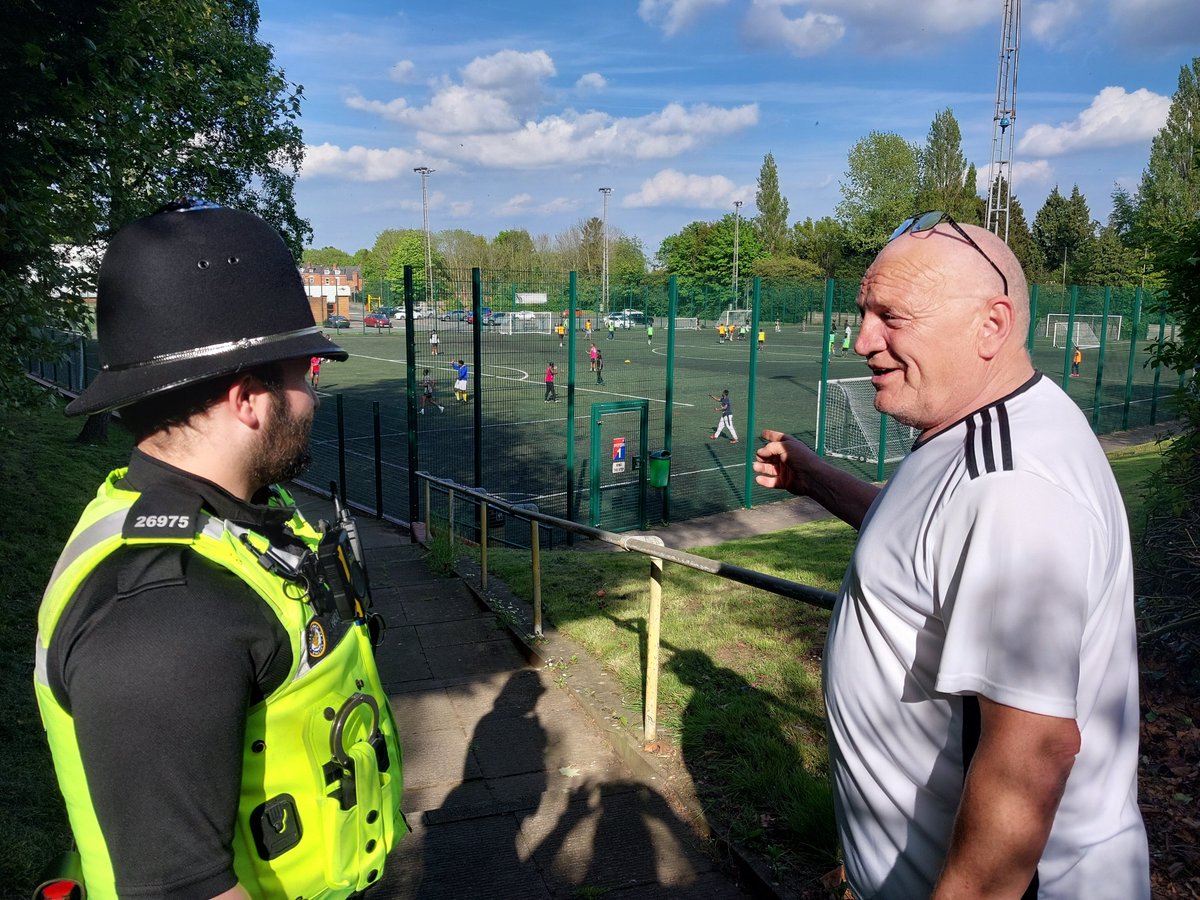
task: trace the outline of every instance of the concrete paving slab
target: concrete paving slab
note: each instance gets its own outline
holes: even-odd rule
[[[447,677],[454,675],[477,675],[511,671],[526,664],[524,658],[507,637],[501,637],[495,640],[466,645],[426,648],[425,656],[434,678]]]
[[[415,626],[390,627],[385,631],[383,640],[376,652],[376,661],[382,683],[386,689],[400,683],[433,679],[432,673],[420,645]]]
[[[436,590],[428,591],[414,591],[403,596],[403,602],[406,619],[410,624],[422,624],[467,619],[482,615],[478,603],[462,584],[453,578],[436,585]]]
[[[492,616],[478,616],[473,618],[422,624],[417,627],[417,634],[423,648],[444,647],[491,640],[506,636],[505,627]]]

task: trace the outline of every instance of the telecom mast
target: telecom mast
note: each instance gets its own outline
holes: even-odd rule
[[[1013,180],[1012,164],[1015,139],[1016,99],[1020,25],[1020,0],[1004,0],[1004,13],[1000,45],[999,64],[991,160],[989,171],[988,196],[985,227],[1000,236],[1007,242]]]

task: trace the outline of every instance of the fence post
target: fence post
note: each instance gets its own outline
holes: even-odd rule
[[[1035,284],[1030,287],[1030,317],[1026,345],[1028,351],[1032,354],[1034,347],[1038,318],[1038,303],[1039,285]]]
[[[535,637],[542,637],[542,611],[540,557],[540,525],[535,519],[531,519],[531,559],[533,594],[533,632]]]
[[[380,403],[376,400],[372,402],[374,442],[374,465],[376,508],[376,518],[382,519],[384,514],[383,495],[381,436]]]
[[[480,508],[481,515],[480,520],[480,587],[482,591],[487,591],[488,575],[488,524],[489,506],[486,501],[482,501]]]
[[[1162,368],[1161,363],[1154,367],[1153,389],[1151,402],[1150,425],[1157,424],[1157,406]],[[1167,312],[1165,303],[1160,296],[1159,332],[1158,336],[1156,357],[1160,360],[1165,340],[1165,335]]]
[[[1064,360],[1060,386],[1066,391],[1069,381],[1071,360],[1074,340],[1074,327],[1078,295],[1078,285],[1072,285],[1070,289],[1070,300],[1064,352]]]
[[[761,296],[762,278],[755,275],[752,280],[752,301],[748,374],[747,414],[744,453],[746,461],[743,483],[743,509],[753,509],[753,490],[755,475],[753,468],[753,463],[756,446],[754,439],[756,424],[755,412],[759,346],[757,338],[759,330],[763,327],[761,320]]]
[[[448,526],[449,540],[452,552],[455,542],[455,494],[452,489],[448,491]]]
[[[1107,341],[1107,328],[1109,316],[1111,297],[1111,287],[1105,287],[1102,310],[1101,331],[1099,335],[1100,345],[1097,352],[1094,398],[1091,423],[1093,432],[1099,433],[1102,396],[1102,384]]]
[[[1133,382],[1135,370],[1135,361],[1139,336],[1142,302],[1142,287],[1138,286],[1135,292],[1134,304],[1130,336],[1130,345],[1128,357],[1122,421],[1122,430],[1128,429],[1133,389]]]
[[[827,278],[825,284],[825,298],[823,324],[820,338],[821,344],[821,375],[818,390],[818,412],[817,419],[816,452],[818,456],[824,457],[826,413],[825,394],[826,393],[829,368],[829,331],[832,326],[832,310],[835,287],[835,280]]]
[[[431,499],[431,486],[428,480],[423,480],[425,512],[425,532],[426,540],[429,541],[432,537],[432,522]]]
[[[344,397],[340,392],[336,398],[336,413],[338,440],[338,455],[339,489],[341,502],[345,505],[347,492],[346,481],[346,448],[344,418]]]
[[[644,742],[648,744],[657,739],[657,717],[662,599],[663,559],[652,555],[650,571],[650,596],[647,620],[646,675],[644,710],[643,733]],[[642,538],[644,540],[662,545],[663,541],[655,536]]]

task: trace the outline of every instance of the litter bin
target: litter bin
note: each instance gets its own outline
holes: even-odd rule
[[[669,480],[671,451],[660,450],[649,453],[648,470],[648,479],[650,486],[657,488],[667,488]]]

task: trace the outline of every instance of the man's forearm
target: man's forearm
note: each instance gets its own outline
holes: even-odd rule
[[[856,529],[860,529],[865,515],[882,488],[874,484],[863,480],[850,473],[822,461],[820,477],[811,477],[811,489],[808,495],[831,513],[849,524]]]
[[[980,697],[984,726],[981,740],[968,773],[944,867],[933,895],[934,900],[1020,898],[1031,882],[1054,821],[1055,815],[1078,749],[1078,730],[1073,720],[1039,716],[995,704]],[[990,726],[988,709],[992,709]]]

